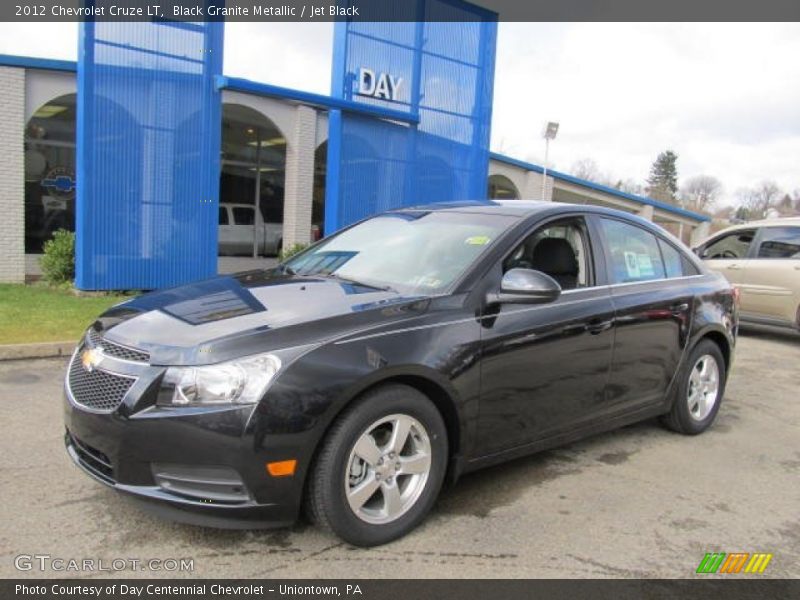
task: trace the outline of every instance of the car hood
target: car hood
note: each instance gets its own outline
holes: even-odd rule
[[[257,270],[209,279],[182,286],[146,294],[114,306],[101,316],[94,325],[109,341],[149,352],[151,365],[208,364],[255,353],[317,344],[394,321],[418,316],[427,310],[428,298],[404,296],[395,292],[326,277],[285,275],[273,270]]]

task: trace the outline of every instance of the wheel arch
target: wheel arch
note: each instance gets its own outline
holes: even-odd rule
[[[443,419],[448,436],[448,476],[458,477],[455,459],[460,455],[462,448],[464,424],[459,411],[455,391],[447,389],[446,384],[436,381],[435,377],[413,370],[379,374],[369,378],[347,392],[344,399],[337,404],[335,412],[330,417],[317,441],[309,464],[313,464],[321,446],[339,417],[350,406],[368,393],[380,387],[395,384],[407,385],[425,395],[436,407]]]
[[[726,335],[720,331],[713,329],[711,329],[699,335],[693,347],[700,343],[703,340],[707,339],[715,343],[719,347],[725,361],[726,374],[730,369],[732,357],[732,349],[730,341]]]

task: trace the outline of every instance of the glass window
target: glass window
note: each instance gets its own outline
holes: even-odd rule
[[[661,279],[665,277],[664,267],[656,236],[636,226],[610,219],[601,218],[600,220],[608,251],[611,270],[610,276],[613,283],[625,283]]]
[[[702,259],[741,259],[747,256],[750,246],[755,236],[755,230],[741,230],[724,235],[710,242],[704,249],[701,254]]]
[[[761,230],[761,234],[762,238],[758,250],[758,258],[800,258],[800,227],[766,227]]]
[[[225,207],[219,207],[219,225],[227,225],[229,224],[228,213],[227,208]]]
[[[249,207],[232,207],[234,224],[239,225],[254,225],[255,214],[254,209]]]
[[[279,268],[300,275],[321,275],[342,279],[343,283],[392,288],[403,294],[414,295],[429,295],[443,292],[479,258],[515,219],[506,216],[442,211],[426,212],[407,211],[380,215],[324,240],[312,249],[293,258]]]
[[[563,289],[571,289],[589,286],[590,277],[585,224],[581,218],[572,218],[551,223],[539,229],[525,239],[503,262],[503,272],[516,268],[524,268],[537,270],[546,273],[555,279]]]
[[[663,259],[667,278],[681,277],[685,275],[694,274],[685,270],[687,260],[681,252],[663,240],[659,239],[658,242],[661,249]]]
[[[75,230],[75,198],[76,194],[75,159],[76,95],[70,94],[55,99],[39,108],[27,123],[25,131],[25,171],[25,253],[41,253],[43,244],[52,237],[53,232],[59,229]]]

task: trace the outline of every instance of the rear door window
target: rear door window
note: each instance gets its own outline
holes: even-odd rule
[[[229,225],[229,220],[227,207],[219,206],[219,225]]]
[[[658,242],[656,236],[637,226],[613,219],[601,218],[599,219],[604,236],[609,259],[610,277],[612,283],[627,283],[662,279],[665,278],[665,271]]]
[[[800,258],[800,227],[766,227],[761,230],[761,239],[757,254],[757,258]]]
[[[253,208],[247,207],[233,207],[233,213],[234,221],[236,225],[254,225],[254,212]]]

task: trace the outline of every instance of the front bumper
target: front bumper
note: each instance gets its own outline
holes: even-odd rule
[[[155,402],[164,368],[147,365],[126,365],[119,362],[112,367],[136,379],[118,407],[108,413],[91,410],[77,402],[67,381],[64,392],[65,445],[70,458],[90,477],[139,501],[148,510],[177,521],[222,528],[263,528],[289,525],[298,518],[308,451],[302,451],[307,441],[302,434],[260,434],[259,419],[252,406],[234,406],[182,409],[160,408]],[[265,463],[298,458],[298,468],[293,477],[271,477]]]

